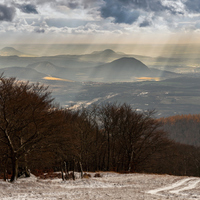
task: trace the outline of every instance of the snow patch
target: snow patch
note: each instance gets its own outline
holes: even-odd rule
[[[74,200],[86,200],[91,199],[102,200],[114,200],[118,199],[135,200],[151,200],[160,199],[164,200],[171,199],[200,199],[200,178],[187,177],[189,178],[175,176],[163,175],[134,174],[120,174],[112,172],[98,172],[103,176],[98,178],[94,178],[94,173],[90,173],[93,178],[85,179],[77,178],[74,182],[73,180],[63,181],[59,178],[51,179],[42,179],[38,178],[33,175],[29,178],[20,178],[14,183],[5,182],[0,179],[0,199],[5,200],[63,200],[67,199]]]

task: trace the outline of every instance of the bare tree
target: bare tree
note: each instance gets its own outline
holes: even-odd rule
[[[93,151],[95,143],[94,144],[95,136],[95,129],[92,123],[91,116],[89,110],[82,108],[81,110],[77,111],[71,112],[71,117],[67,116],[69,117],[67,118],[71,133],[70,134],[70,145],[71,154],[79,166],[81,173],[81,177],[83,174],[83,168],[88,171],[91,164],[92,157],[94,156],[94,151]]]
[[[99,128],[104,136],[106,137],[107,142],[106,147],[107,145],[107,159],[106,170],[109,171],[111,166],[111,160],[113,151],[111,151],[111,145],[115,144],[115,140],[114,142],[115,137],[116,127],[118,123],[118,116],[116,115],[118,108],[119,107],[115,104],[108,104],[110,103],[103,105],[96,111],[98,112],[97,114],[98,118],[97,118],[99,126]]]
[[[26,155],[32,151],[36,146],[37,143],[48,135],[47,127],[46,125],[48,120],[51,120],[51,104],[52,100],[50,94],[47,90],[47,88],[42,85],[36,84],[31,84],[28,82],[22,82],[18,81],[14,78],[5,78],[1,76],[0,79],[0,142],[4,144],[9,148],[12,165],[12,174],[11,181],[16,181],[18,174],[18,167],[19,161],[23,156],[26,162]]]
[[[134,171],[139,164],[145,161],[148,157],[152,155],[157,151],[163,148],[167,145],[167,141],[165,132],[160,129],[160,125],[158,121],[153,118],[153,112],[138,112],[132,109],[130,105],[125,104],[121,105],[115,104],[106,104],[99,108],[99,116],[100,126],[107,138],[107,170],[109,170],[112,163],[112,168],[116,168],[118,164],[122,164],[126,171]]]

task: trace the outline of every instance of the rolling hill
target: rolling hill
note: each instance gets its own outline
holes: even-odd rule
[[[123,57],[126,55],[122,53],[117,53],[114,51],[110,49],[105,49],[107,50],[99,51],[95,51],[90,54],[81,55],[79,59],[82,61],[87,61],[94,62],[98,63],[96,62],[103,64],[101,63],[105,63],[110,62]]]
[[[50,62],[46,61],[41,61],[43,62],[38,62],[30,64],[25,68],[33,69],[41,73],[47,74],[49,76],[57,77],[67,79],[71,79],[75,80],[76,79],[75,74],[76,76],[77,69],[68,68],[60,67],[59,67],[55,65]]]
[[[47,61],[41,61],[43,62],[38,62],[31,64],[28,65],[27,68],[35,69],[36,71],[47,74],[53,75],[54,73],[54,76],[56,72],[60,70],[63,70],[63,68],[55,66],[55,65]]]
[[[156,69],[150,69],[144,64],[140,61],[134,58],[130,57],[125,57],[118,59],[106,64],[100,65],[96,67],[86,67],[82,66],[78,67],[59,67],[52,63],[48,61],[44,61],[32,63],[26,66],[28,68],[35,69],[36,71],[47,74],[47,75],[77,81],[92,81],[109,82],[136,81],[138,77],[153,77],[170,78],[179,76],[179,75],[171,72],[163,71]],[[112,54],[113,52],[108,51]],[[67,66],[67,61],[66,64]]]
[[[41,73],[33,69],[26,68],[22,67],[7,67],[9,68],[4,68],[0,69],[0,74],[4,73],[3,74],[4,76],[9,77],[16,77],[18,79],[23,80],[38,81],[42,81],[40,80],[44,78],[42,77],[46,77],[47,75],[43,73]]]
[[[32,55],[27,54],[17,50],[15,48],[11,47],[4,47],[4,48],[0,50],[0,56],[12,56],[27,57],[32,57]]]
[[[95,67],[90,76],[92,78],[98,78],[99,80],[108,82],[109,81],[128,81],[133,77],[148,76],[150,73],[151,72],[149,68],[144,64],[140,61],[134,58],[130,57],[125,57],[118,59],[108,63]]]

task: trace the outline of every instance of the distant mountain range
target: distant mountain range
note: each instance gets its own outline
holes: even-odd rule
[[[163,71],[155,69],[150,69],[144,64],[140,61],[134,58],[127,57],[123,57],[114,61],[99,66],[93,67],[82,68],[77,68],[59,67],[47,61],[39,62],[27,65],[27,69],[28,68],[34,69],[39,72],[44,73],[50,76],[54,76],[66,79],[77,81],[81,81],[110,82],[121,82],[125,81],[126,82],[133,81],[140,77],[162,77],[163,79],[166,77],[178,77],[179,75],[175,73],[171,72]]]
[[[0,74],[4,73],[3,74],[4,76],[9,77],[16,77],[17,79],[24,80],[37,81],[41,81],[42,78],[47,76],[46,74],[36,71],[37,70],[21,67],[10,67],[8,68],[4,68],[0,69]]]
[[[91,53],[91,54],[82,55],[78,58],[82,61],[86,61],[103,63],[111,62],[112,61],[123,57],[126,56],[125,54],[121,53],[117,53],[114,51],[110,49],[105,49],[107,50],[100,51],[96,51]]]
[[[0,56],[0,74],[4,72],[4,76],[11,77],[15,77],[21,80],[28,80],[42,83],[49,86],[53,96],[62,106],[68,105],[69,106],[73,105],[77,107],[83,104],[87,106],[94,102],[99,103],[110,102],[129,103],[134,109],[145,110],[157,109],[157,116],[168,116],[178,114],[198,113],[200,109],[199,96],[200,74],[196,73],[190,77],[191,74],[180,74],[156,68],[158,62],[154,66],[155,68],[150,67],[142,60],[144,57],[139,58],[121,53],[117,53],[109,49],[102,51],[94,52],[90,54],[80,55],[64,55],[37,57],[21,57],[23,53],[13,48],[5,48],[0,51],[5,56]],[[156,82],[150,80],[161,80]],[[142,80],[148,80],[146,82]]]
[[[117,53],[111,49],[105,49],[107,50],[99,51],[95,51],[90,54],[101,56],[107,56],[112,57],[110,56],[115,56],[119,53]]]
[[[47,61],[41,61],[43,62],[32,63],[34,64],[29,64],[26,68],[34,69],[35,70],[42,73],[46,74],[47,76],[51,76],[60,78],[65,79],[76,80],[79,78],[76,78],[76,73],[80,72],[79,71],[78,69],[59,67]],[[80,81],[79,79],[78,81]]]
[[[38,76],[39,80],[42,75],[55,77],[82,82],[80,81],[111,82],[122,82],[137,81],[138,78],[143,77],[150,77],[149,80],[151,80],[151,77],[160,77],[163,79],[168,78],[179,77],[180,75],[172,72],[162,71],[161,70],[148,68],[144,63],[137,59],[128,55],[121,53],[117,53],[110,49],[107,49],[103,51],[96,51],[90,54],[80,55],[59,55],[55,56],[35,57],[23,57],[25,54],[11,47],[4,47],[0,52],[4,56],[0,56],[0,68],[4,69],[0,71],[4,71],[11,76],[15,76],[19,75],[18,79],[19,78],[23,78],[21,74],[15,72],[14,70],[25,71],[19,68],[26,68],[30,69],[35,70],[33,74],[36,72],[40,73]],[[12,71],[11,69],[5,69],[8,67],[12,67]],[[30,75],[30,70],[26,72]],[[24,76],[28,78],[32,76],[30,76]]]
[[[4,48],[0,50],[0,56],[12,56],[27,57],[31,57],[34,55],[27,54],[17,50],[15,48],[11,47],[4,47]]]
[[[54,73],[54,75],[56,74],[58,70],[64,70],[64,68],[58,67],[51,63],[47,61],[42,61],[44,62],[39,62],[31,64],[28,65],[27,68],[30,68],[42,73],[53,75]]]

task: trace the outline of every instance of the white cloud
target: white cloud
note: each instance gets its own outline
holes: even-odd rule
[[[4,0],[6,1],[0,0],[0,4],[4,6],[3,8],[8,8],[12,7],[16,12],[9,20],[0,22],[0,33],[9,33],[9,37],[13,32],[13,38],[16,35],[32,35],[37,38],[40,38],[44,36],[58,38],[69,38],[73,37],[92,38],[109,38],[109,42],[117,38],[121,40],[127,41],[132,39],[131,36],[144,35],[158,34],[163,35],[172,33],[173,34],[181,32],[181,31],[186,32],[198,31],[200,27],[199,23],[200,19],[200,15],[197,11],[199,5],[198,0],[193,0],[198,4],[196,9],[192,0],[142,0],[138,1],[128,0]],[[26,5],[30,5],[30,7],[26,7]],[[6,35],[0,35],[1,36],[6,37]]]

